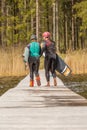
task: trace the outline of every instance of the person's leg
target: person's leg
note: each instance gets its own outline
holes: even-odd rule
[[[29,62],[30,74],[30,87],[33,87],[34,85],[34,76],[33,67],[33,63],[31,62]]]
[[[55,71],[56,67],[56,63],[55,59],[51,59],[51,71],[54,81],[54,86],[57,86],[56,73]]]
[[[50,76],[49,72],[50,68],[50,59],[49,58],[45,58],[45,74],[47,82],[47,85],[45,86],[50,86]]]
[[[39,67],[40,63],[39,59],[36,59],[36,62],[34,63],[35,71],[34,69],[35,73],[36,81],[38,86],[42,85],[41,84],[39,73],[38,70],[39,72]]]

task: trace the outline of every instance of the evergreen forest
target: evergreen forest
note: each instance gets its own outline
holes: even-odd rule
[[[42,33],[45,31],[49,31],[51,34],[52,38],[56,43],[57,52],[58,51],[65,54],[68,50],[72,51],[82,49],[82,50],[86,48],[87,48],[87,0],[0,0],[0,46],[2,47],[6,46],[22,44],[22,43],[25,44],[29,42],[30,40],[30,35],[32,34],[36,34],[38,38],[38,41],[40,41],[42,37]]]

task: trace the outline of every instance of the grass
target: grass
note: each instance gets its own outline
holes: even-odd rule
[[[66,77],[59,74],[58,77],[64,82],[69,82],[67,83],[72,82],[87,82],[87,74],[73,74],[69,76]]]
[[[16,86],[20,81],[21,80],[25,77],[23,76],[26,75],[29,73],[29,70],[25,70],[25,66],[23,61],[22,56],[24,48],[23,46],[17,46],[13,47],[9,47],[9,48],[7,47],[3,49],[4,48],[0,48],[0,96],[6,92],[8,90]],[[63,75],[58,74],[58,76],[64,83],[68,83],[79,82],[79,83],[83,82],[87,82],[87,50],[80,50],[78,51],[70,52],[66,54],[59,54],[71,68],[72,70],[72,75],[67,77],[61,76]],[[44,57],[41,57],[40,60],[40,69],[43,69],[44,67]],[[81,93],[81,95],[86,97],[87,99],[87,90],[82,93],[79,92],[80,95]]]
[[[3,49],[4,48],[0,48],[0,76],[19,76],[27,74],[26,73],[25,67],[24,64],[22,57],[23,51],[23,47],[19,46],[15,47],[8,47],[10,48],[7,47]]]
[[[87,99],[87,90],[83,92],[79,92],[78,94],[79,94]]]
[[[72,73],[75,74],[86,74],[87,72],[87,59],[86,61],[87,57],[87,50],[78,50],[80,51],[75,51],[70,53],[70,52],[66,54],[65,61],[71,68],[72,69]]]
[[[10,77],[0,77],[0,96],[4,94],[4,93],[10,89],[15,87],[25,76],[17,77],[16,76],[12,77],[8,76]]]
[[[22,56],[24,50],[24,46],[16,46],[14,47],[9,47],[9,48],[7,47],[3,49],[4,48],[0,48],[0,76],[20,76],[28,74],[30,72],[27,70],[25,70],[25,67]],[[65,61],[70,67],[72,69],[72,73],[75,74],[83,74],[87,73],[87,51],[85,50],[81,51],[83,50],[79,50],[79,51],[70,52],[66,54],[59,54]],[[44,68],[44,59],[42,56],[40,59],[40,69]]]

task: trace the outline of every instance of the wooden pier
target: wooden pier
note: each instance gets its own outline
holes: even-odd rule
[[[5,93],[5,94],[0,97],[0,130],[87,130],[87,100],[83,97],[75,93],[69,89],[65,86],[64,85],[62,81],[58,78],[57,83],[58,81],[58,86],[56,87],[53,86],[53,80],[51,76],[51,87],[45,87],[44,85],[46,84],[46,80],[44,76],[44,70],[42,70],[41,72],[40,70],[41,81],[42,85],[39,87],[36,86],[36,82],[35,85],[35,86],[31,88],[29,86],[29,75],[22,80],[15,88],[11,89]]]

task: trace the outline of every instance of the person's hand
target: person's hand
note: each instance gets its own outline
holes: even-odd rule
[[[26,61],[25,65],[27,66],[28,64]]]
[[[26,61],[25,66],[26,70],[30,69],[29,68],[29,66],[27,62]]]

